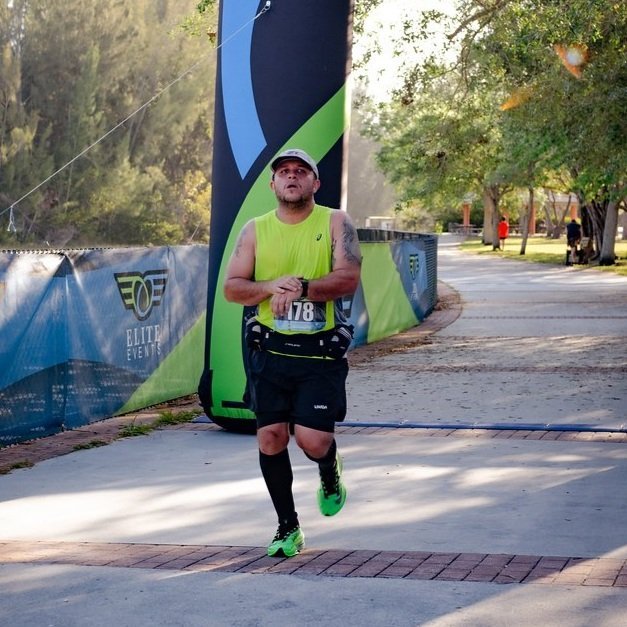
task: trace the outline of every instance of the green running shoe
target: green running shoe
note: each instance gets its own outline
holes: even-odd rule
[[[322,515],[327,516],[332,516],[338,513],[342,508],[346,500],[347,491],[341,480],[341,475],[343,466],[341,457],[337,453],[336,460],[336,468],[333,481],[329,483],[321,479],[320,487],[317,492],[317,498],[319,509]]]
[[[292,557],[298,554],[305,546],[305,537],[303,532],[298,526],[286,532],[282,532],[280,525],[272,542],[268,547],[267,552],[268,556],[272,557],[277,556]]]

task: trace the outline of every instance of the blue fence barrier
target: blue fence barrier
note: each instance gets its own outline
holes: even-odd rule
[[[47,252],[0,252],[0,444],[7,444],[87,424],[115,414],[193,393],[202,369],[202,346],[204,338],[208,253],[206,245],[173,247]]]

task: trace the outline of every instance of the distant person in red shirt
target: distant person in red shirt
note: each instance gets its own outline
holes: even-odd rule
[[[498,225],[498,229],[497,232],[499,240],[499,245],[502,250],[504,250],[505,241],[509,234],[509,224],[505,216],[502,216],[500,221]]]

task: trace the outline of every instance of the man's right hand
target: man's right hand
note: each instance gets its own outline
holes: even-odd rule
[[[291,307],[292,302],[300,297],[302,290],[302,286],[298,277],[292,276],[284,276],[269,282],[267,286],[272,295],[270,299],[270,304],[272,312],[276,317],[281,317],[287,314]]]

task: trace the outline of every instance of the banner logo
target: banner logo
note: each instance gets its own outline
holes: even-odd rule
[[[352,307],[354,299],[354,295],[350,295],[342,297],[342,309],[343,313],[346,318],[350,318],[352,311]]]
[[[409,255],[409,266],[410,274],[413,280],[415,280],[418,274],[419,266],[419,255],[415,253]]]
[[[152,312],[153,308],[160,305],[165,291],[168,273],[167,269],[161,270],[151,270],[144,273],[132,272],[115,273],[114,275],[119,291],[122,300],[126,309],[131,309],[138,320],[143,321],[147,319]]]

